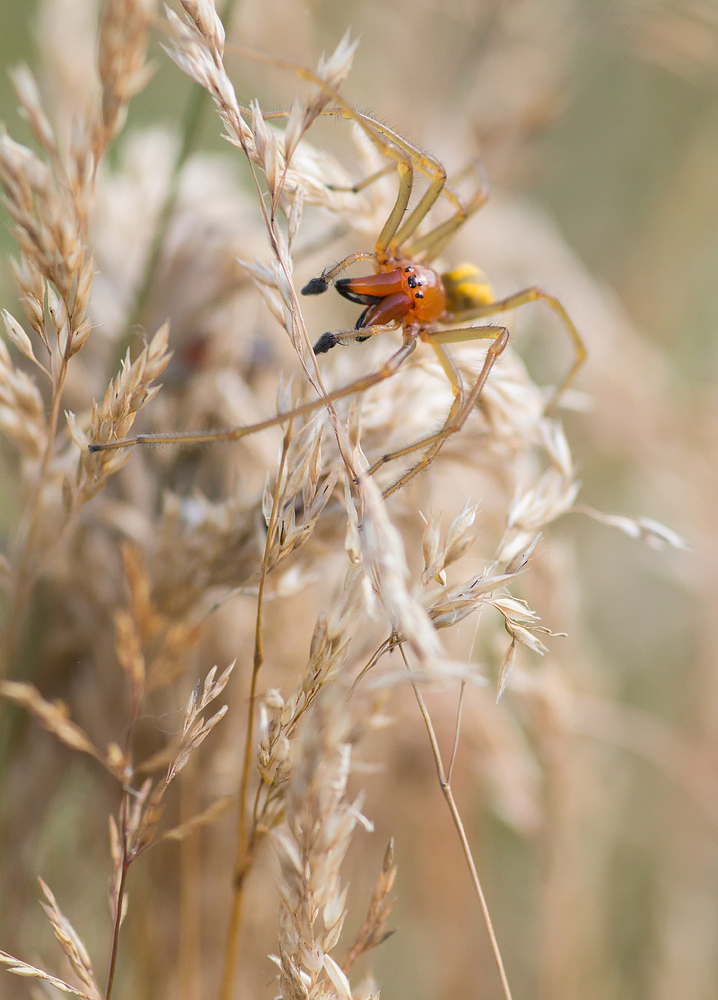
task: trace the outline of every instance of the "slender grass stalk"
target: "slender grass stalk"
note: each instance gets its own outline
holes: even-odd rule
[[[254,746],[254,725],[258,676],[264,661],[263,631],[262,626],[263,602],[272,544],[276,529],[279,506],[287,460],[292,437],[292,422],[290,421],[283,437],[282,450],[272,500],[272,507],[268,525],[258,589],[253,664],[248,703],[247,730],[239,792],[237,839],[237,852],[234,870],[232,911],[229,925],[221,990],[221,1000],[230,1000],[233,989],[238,955],[245,882],[252,861],[251,838],[247,828],[249,782]]]
[[[123,796],[120,834],[121,838],[122,852],[121,874],[117,896],[117,910],[115,914],[109,965],[104,1000],[111,1000],[112,991],[114,983],[119,944],[119,936],[123,913],[123,900],[128,870],[130,863],[127,853],[127,797]]]
[[[464,824],[454,798],[450,782],[450,772],[445,771],[441,752],[432,721],[419,686],[412,680],[411,682],[420,712],[425,723],[440,786],[459,837],[463,853],[470,872],[472,884],[478,901],[489,938],[493,956],[500,979],[505,1000],[513,1000],[502,957],[487,904],[466,834]],[[456,751],[460,714],[457,714],[457,723],[451,763],[452,768]],[[402,656],[408,670],[409,666],[402,644],[401,649]]]

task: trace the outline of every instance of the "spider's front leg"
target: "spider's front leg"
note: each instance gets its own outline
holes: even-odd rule
[[[379,332],[380,328],[394,324],[405,317],[412,310],[413,302],[399,269],[388,271],[384,270],[372,275],[336,281],[337,291],[348,300],[365,306],[353,330],[330,331],[322,335],[314,346],[314,354],[323,354],[339,344],[345,343],[349,340],[362,341]],[[325,289],[319,286],[325,283],[325,271],[322,276],[309,282],[302,291],[303,294],[318,294]]]
[[[312,279],[301,289],[301,294],[307,296],[314,296],[325,293],[329,286],[340,273],[353,264],[361,260],[372,260],[376,263],[377,261],[376,254],[370,252],[358,251],[348,256],[338,263],[325,268],[323,272],[317,277]]]

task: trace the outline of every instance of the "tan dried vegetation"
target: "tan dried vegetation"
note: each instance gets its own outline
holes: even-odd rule
[[[538,823],[532,760],[512,713],[496,700],[516,679],[515,705],[543,717],[546,731],[560,731],[569,690],[561,673],[536,667],[551,631],[512,589],[547,553],[542,533],[574,506],[578,487],[561,421],[543,415],[547,394],[532,383],[510,348],[495,367],[472,419],[410,487],[387,502],[381,492],[398,476],[395,464],[368,478],[360,473],[377,458],[440,425],[451,404],[451,391],[434,359],[421,351],[392,379],[229,446],[89,453],[87,444],[125,438],[136,420],[155,431],[254,424],[303,404],[382,363],[391,336],[329,356],[319,374],[294,281],[295,258],[323,268],[332,239],[371,245],[390,209],[396,179],[389,176],[357,193],[338,190],[384,166],[358,129],[352,176],[309,135],[348,74],[356,43],[344,38],[281,123],[266,123],[256,100],[246,111],[225,68],[223,27],[211,0],[183,0],[184,17],[169,11],[158,23],[169,57],[213,98],[228,140],[252,170],[249,188],[240,191],[210,158],[190,159],[159,131],[129,136],[113,169],[105,156],[124,126],[128,104],[152,76],[146,48],[157,17],[153,0],[108,0],[100,20],[96,82],[72,121],[52,122],[32,72],[21,66],[11,75],[34,148],[0,135],[0,176],[19,254],[13,262],[20,308],[2,311],[8,344],[0,344],[0,429],[12,449],[3,458],[4,476],[15,476],[18,515],[2,565],[6,610],[1,649],[4,705],[3,794],[16,788],[28,731],[21,707],[61,744],[99,764],[119,804],[110,819],[110,916],[107,933],[92,932],[105,982],[99,985],[87,950],[45,883],[43,907],[71,970],[66,980],[2,952],[8,971],[83,997],[233,994],[236,984],[253,996],[271,977],[261,944],[279,896],[275,993],[286,998],[358,998],[378,992],[369,977],[350,983],[357,961],[386,939],[399,851],[375,845],[371,900],[351,939],[343,930],[349,907],[343,864],[357,825],[372,829],[352,785],[356,748],[364,739],[391,760],[392,732],[386,713],[401,691],[413,688],[492,946],[502,995],[511,993],[450,779],[460,752],[461,709],[481,735],[500,808],[525,830]],[[179,890],[127,884],[131,863],[167,839],[182,841]],[[47,795],[67,760],[43,743],[32,766],[35,798]],[[682,544],[654,521],[611,517],[608,523],[656,544]],[[423,693],[454,691],[460,710],[434,724]],[[468,384],[481,369],[486,347],[465,345],[454,354]],[[272,370],[293,360],[296,378],[277,387]],[[229,717],[198,753],[228,708],[215,703],[224,691],[232,704]],[[136,931],[125,939],[121,921],[138,906]],[[207,656],[238,665],[206,671]],[[457,626],[471,616],[478,623],[457,640]],[[132,324],[147,323],[144,347]],[[277,894],[265,881],[274,862]],[[454,745],[445,764],[439,743]]]

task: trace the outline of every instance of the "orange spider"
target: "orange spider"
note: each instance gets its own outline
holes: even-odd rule
[[[324,293],[332,282],[342,296],[365,307],[353,329],[325,333],[313,347],[318,356],[347,341],[363,341],[389,327],[402,326],[402,344],[377,371],[306,404],[253,425],[220,431],[158,435],[150,434],[89,446],[93,452],[144,443],[194,443],[204,441],[235,440],[309,413],[346,396],[363,391],[394,374],[422,340],[431,346],[451,385],[455,397],[443,426],[437,431],[401,449],[382,456],[368,471],[369,476],[387,462],[423,449],[420,460],[384,492],[387,496],[404,485],[433,460],[446,438],[460,430],[480,398],[491,368],[508,343],[509,333],[504,325],[464,325],[471,321],[512,310],[531,301],[543,300],[558,314],[573,343],[575,354],[573,365],[554,393],[546,412],[554,409],[560,396],[573,381],[586,356],[583,341],[559,299],[533,286],[496,301],[480,269],[466,263],[442,275],[430,265],[464,222],[486,202],[487,188],[482,181],[466,204],[447,181],[446,170],[436,158],[417,149],[397,133],[354,108],[335,88],[305,66],[235,47],[234,52],[290,70],[319,87],[335,104],[319,113],[344,117],[356,123],[379,151],[393,162],[351,188],[332,188],[356,193],[397,167],[399,184],[395,203],[372,252],[359,251],[327,269],[301,289],[304,296]],[[491,339],[482,369],[468,391],[445,345],[477,339]],[[453,207],[453,214],[429,232],[412,239],[440,196],[445,197]],[[336,279],[348,266],[366,259],[373,261],[375,274]],[[428,186],[412,211],[408,211],[416,172],[428,179]],[[283,114],[267,114],[266,118],[287,117]]]

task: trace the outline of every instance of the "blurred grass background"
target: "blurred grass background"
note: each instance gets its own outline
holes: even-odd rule
[[[686,535],[694,553],[680,557],[652,552],[591,522],[572,519],[566,528],[576,546],[579,581],[566,599],[576,602],[584,647],[606,694],[695,740],[703,769],[718,761],[718,698],[715,611],[718,596],[716,342],[718,319],[718,7],[708,2],[516,2],[456,0],[286,2],[250,0],[238,3],[230,38],[313,65],[322,49],[330,52],[347,26],[362,39],[345,92],[355,104],[433,151],[454,170],[477,140],[495,196],[541,210],[596,281],[603,297],[635,326],[642,354],[625,356],[618,337],[602,369],[624,379],[638,410],[625,409],[596,382],[595,354],[590,354],[584,383],[596,398],[593,414],[570,414],[566,420],[586,502],[603,510],[654,516]],[[473,841],[517,1000],[718,998],[718,846],[715,826],[666,774],[618,743],[582,736],[580,754],[595,788],[582,790],[580,813],[567,821],[572,837],[537,844],[523,838],[477,801]],[[398,936],[376,956],[377,978],[386,996],[431,1000],[467,992],[460,960],[452,981],[450,940],[486,947],[461,881],[436,847],[435,894],[424,894],[402,851],[411,852],[408,832],[399,828]],[[81,855],[88,878],[77,885],[82,924],[92,922],[104,904],[101,888],[106,846],[76,841],[88,768],[81,762],[70,769],[56,807],[45,812],[26,867],[43,874]],[[158,49],[158,73],[132,108],[129,129],[162,122],[175,129],[189,98],[188,82]],[[35,3],[0,0],[0,62],[34,61]],[[240,99],[260,94],[264,107],[286,107],[295,81],[238,63],[235,81]],[[388,837],[412,817],[411,769],[398,758],[394,772],[399,788],[393,814],[381,818],[379,837]],[[5,74],[0,77],[0,116],[15,139],[27,139]],[[579,941],[572,941],[571,901],[552,912],[549,896],[573,899],[590,894],[591,926],[582,917]],[[570,852],[563,874],[570,886],[542,879],[550,850]],[[222,150],[216,120],[208,109],[201,140],[207,149]],[[541,370],[544,341],[527,331],[527,357]],[[5,264],[0,272],[0,300],[12,304],[14,293]],[[495,996],[489,974],[473,983],[472,997]],[[715,786],[707,782],[705,811],[715,816]],[[647,718],[628,716],[626,744]],[[536,914],[564,913],[564,923],[554,927]],[[12,242],[2,227],[0,252],[11,252]],[[7,917],[16,905],[9,895],[0,905]],[[544,614],[553,628],[562,629],[561,616]],[[12,914],[40,926],[41,915]],[[522,119],[520,134],[502,126]],[[490,248],[480,265],[491,274]],[[2,980],[0,995],[18,987]],[[417,912],[431,911],[421,927]],[[481,233],[481,214],[470,225]]]

